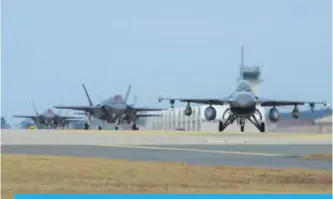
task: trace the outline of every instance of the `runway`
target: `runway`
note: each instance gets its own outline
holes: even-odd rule
[[[2,131],[2,153],[15,154],[68,155],[66,156],[99,157],[117,159],[175,162],[185,162],[190,164],[207,165],[228,165],[249,166],[275,168],[301,168],[332,169],[332,163],[329,161],[320,161],[304,160],[298,157],[304,155],[331,152],[332,148],[331,140],[331,135],[313,135],[303,136],[293,137],[270,135],[229,135],[225,136],[201,135],[177,135],[172,133],[160,135],[154,134],[147,134],[119,132],[106,133],[104,132],[97,133],[81,132],[77,133],[51,130],[45,131],[8,131]]]

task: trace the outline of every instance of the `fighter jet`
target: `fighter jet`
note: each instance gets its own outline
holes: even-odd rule
[[[44,113],[39,114],[36,108],[34,103],[32,103],[35,111],[35,115],[13,115],[13,117],[22,118],[28,118],[33,120],[35,124],[39,123],[47,126],[47,128],[55,128],[59,126],[60,126],[63,128],[67,127],[68,129],[68,125],[70,122],[77,121],[82,121],[82,118],[78,117],[68,116],[61,116],[59,110],[58,114],[54,113],[52,109],[50,108],[43,112]]]
[[[141,117],[160,116],[156,114],[138,114],[138,112],[155,111],[160,111],[164,109],[152,108],[136,107],[127,103],[131,88],[130,84],[128,88],[124,98],[118,94],[111,97],[107,99],[101,100],[99,104],[94,105],[83,82],[82,85],[89,103],[89,106],[52,106],[58,109],[69,109],[73,110],[84,111],[88,117],[88,121],[91,121],[91,116],[95,117],[94,118],[102,120],[104,125],[105,121],[109,123],[116,123],[115,130],[119,130],[119,124],[123,121],[127,121],[127,125],[132,123],[132,130],[138,130],[136,123],[137,118]],[[89,124],[85,122],[85,129],[89,129]],[[103,129],[101,125],[98,126],[99,130]]]
[[[229,106],[222,115],[222,119],[223,120],[219,121],[218,131],[222,132],[225,128],[236,120],[240,125],[240,131],[244,133],[245,124],[245,120],[248,120],[256,126],[260,132],[265,132],[265,123],[263,120],[263,116],[257,108],[257,104],[263,107],[272,107],[269,111],[269,119],[273,122],[278,122],[280,115],[278,109],[275,107],[282,106],[295,106],[291,114],[295,119],[299,118],[299,111],[298,106],[300,105],[309,104],[313,113],[315,104],[321,104],[325,106],[329,105],[324,101],[321,102],[309,101],[277,100],[273,99],[266,99],[258,97],[251,89],[249,81],[241,81],[234,92],[230,96],[221,98],[205,98],[201,99],[191,98],[167,98],[159,97],[157,101],[158,103],[164,100],[170,100],[170,106],[173,110],[174,106],[175,100],[188,103],[183,113],[187,116],[189,116],[193,113],[190,104],[190,103],[205,104],[210,105],[205,109],[204,113],[206,120],[210,121],[215,120],[216,116],[216,109],[211,105],[225,105]],[[255,116],[258,115],[259,119]]]
[[[329,106],[326,102],[304,101],[265,99],[258,96],[255,93],[251,88],[251,84],[248,80],[242,79],[234,91],[229,96],[220,98],[206,98],[202,99],[190,98],[169,98],[159,97],[157,101],[158,103],[164,100],[169,100],[171,108],[173,109],[175,100],[188,103],[184,111],[185,115],[189,116],[193,113],[190,104],[190,103],[205,104],[210,106],[205,109],[204,113],[206,120],[210,121],[215,120],[216,116],[216,109],[211,105],[227,105],[228,107],[222,115],[222,119],[219,122],[218,131],[222,132],[227,126],[231,124],[235,121],[240,125],[241,132],[243,132],[245,128],[245,121],[248,120],[257,127],[260,132],[265,132],[265,122],[263,121],[263,117],[261,113],[257,108],[257,106],[268,107],[272,107],[269,111],[269,118],[272,122],[276,122],[279,120],[280,116],[278,109],[275,107],[282,106],[294,106],[292,113],[292,118],[299,118],[299,111],[298,106],[300,105],[309,104],[313,113],[314,111],[315,104],[321,104],[325,106]],[[243,46],[242,48],[242,66],[243,64]]]

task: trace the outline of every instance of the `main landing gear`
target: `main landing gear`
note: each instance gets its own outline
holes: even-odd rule
[[[135,122],[132,126],[132,130],[138,130],[140,129],[136,126]]]
[[[256,110],[256,113],[258,113],[260,120],[258,121],[254,113],[252,116],[246,117],[239,117],[231,113],[229,115],[227,118],[228,119],[224,119],[225,114],[223,114],[223,118],[222,121],[219,121],[218,131],[221,132],[229,125],[233,123],[236,119],[237,121],[237,122],[240,126],[240,131],[243,132],[244,132],[245,128],[245,121],[246,119],[250,121],[253,125],[257,127],[257,129],[261,132],[265,132],[265,124],[262,119],[262,115],[261,115],[260,111]]]
[[[84,125],[84,129],[87,130],[88,130],[90,126],[88,125],[90,124],[86,123]]]

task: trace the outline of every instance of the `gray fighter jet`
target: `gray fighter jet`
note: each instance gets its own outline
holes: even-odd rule
[[[273,122],[278,122],[280,115],[278,109],[275,107],[282,106],[295,106],[291,114],[295,119],[299,118],[299,112],[298,105],[309,104],[313,113],[315,104],[321,104],[325,106],[329,106],[326,102],[304,101],[283,100],[267,99],[261,98],[255,95],[255,94],[251,89],[250,83],[244,80],[239,83],[236,89],[230,96],[222,98],[205,98],[201,99],[191,98],[167,98],[159,97],[157,101],[158,103],[164,100],[169,100],[171,108],[175,107],[174,106],[175,100],[182,102],[186,102],[187,105],[184,111],[185,115],[189,116],[193,113],[190,104],[190,103],[205,104],[210,105],[205,109],[204,113],[206,120],[210,121],[215,120],[216,116],[216,109],[211,105],[227,105],[229,106],[222,115],[222,119],[219,123],[218,131],[222,132],[228,125],[236,121],[240,124],[240,129],[242,133],[244,130],[245,124],[245,120],[248,120],[256,126],[260,132],[265,132],[265,123],[263,120],[263,116],[257,108],[257,104],[263,107],[272,107],[269,111],[269,119]],[[255,115],[259,115],[259,120]]]
[[[60,126],[63,128],[67,127],[68,129],[68,125],[70,122],[77,121],[82,121],[82,118],[80,117],[66,116],[61,116],[59,110],[58,114],[54,113],[52,109],[50,108],[43,112],[44,113],[39,114],[36,108],[34,102],[33,105],[35,111],[35,115],[13,115],[13,117],[22,118],[28,118],[33,120],[35,124],[39,124],[46,125],[47,128],[55,128]]]
[[[58,109],[69,109],[73,110],[84,111],[88,117],[88,121],[91,121],[91,116],[104,122],[115,123],[116,125],[115,130],[118,130],[118,125],[123,121],[125,121],[132,126],[132,130],[138,130],[136,123],[137,118],[141,117],[160,116],[157,114],[138,114],[138,112],[160,111],[164,109],[152,108],[136,107],[127,103],[131,88],[130,84],[124,98],[118,94],[111,97],[107,99],[102,100],[99,104],[95,105],[93,103],[83,82],[82,85],[89,103],[89,106],[52,106]],[[89,124],[85,122],[85,129],[89,129]],[[102,126],[97,127],[101,130]]]

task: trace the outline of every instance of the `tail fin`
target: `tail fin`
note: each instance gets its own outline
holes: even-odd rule
[[[85,86],[83,82],[82,84],[83,88],[85,92],[87,98],[90,106],[93,106],[93,103],[91,99]]]
[[[39,115],[35,105],[34,101],[32,101],[32,105],[35,111],[37,117]]]
[[[129,85],[129,86],[126,93],[124,101],[125,101],[126,104],[128,100],[128,99],[131,89],[131,85]]]
[[[135,106],[137,100],[137,96],[134,96],[133,102],[133,106]]]

